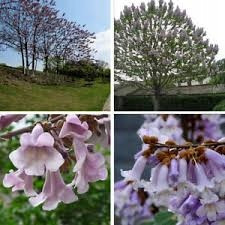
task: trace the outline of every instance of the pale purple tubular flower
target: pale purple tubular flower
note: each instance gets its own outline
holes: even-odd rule
[[[151,155],[148,159],[147,163],[152,167],[153,167],[157,166],[160,162],[157,157],[158,156],[152,155]]]
[[[105,164],[105,160],[104,156],[100,153],[93,152],[93,150],[89,151],[88,146],[86,144],[79,142],[79,148],[76,149],[75,154],[77,162],[75,166],[73,171],[77,173],[72,184],[74,184],[76,188],[77,186],[78,193],[82,194],[88,191],[90,182],[95,182],[100,180],[104,180],[107,178],[108,174]]]
[[[172,159],[170,164],[168,177],[170,182],[173,184],[177,182],[178,180],[179,174],[178,167],[178,163],[176,159]]]
[[[213,182],[209,180],[201,164],[197,163],[195,165],[196,183],[197,181],[196,186],[199,191],[203,191],[206,187],[211,188],[214,186]]]
[[[79,116],[73,115],[69,115],[66,117],[66,121],[64,123],[59,135],[59,139],[60,138],[70,137],[74,139],[78,139],[84,141],[90,138],[91,134],[92,134],[90,130],[88,130],[88,124],[85,122],[82,123],[78,117]]]
[[[10,153],[9,157],[12,162],[16,168],[24,170],[27,175],[31,175],[40,176],[44,175],[45,169],[51,171],[57,171],[64,162],[64,160],[60,153],[54,148],[54,138],[48,133],[43,131],[42,125],[38,124],[33,128],[32,133],[25,133],[21,135],[20,142],[21,146],[16,150]]]
[[[3,182],[3,186],[8,188],[12,187],[12,191],[14,192],[15,191],[25,190],[24,191],[27,196],[32,196],[36,195],[36,193],[33,188],[32,176],[26,175],[23,169],[20,169],[16,171],[15,172],[11,170],[10,173],[6,174],[4,177]]]
[[[178,182],[187,182],[187,175],[188,165],[186,160],[182,158],[183,159],[179,159],[178,161],[179,173]]]
[[[10,125],[11,123],[16,122],[20,120],[26,116],[25,114],[8,114],[6,115],[0,115],[0,130]]]
[[[210,222],[214,222],[217,221],[217,216],[223,213],[224,213],[225,205],[225,204],[224,200],[223,200],[213,203],[202,205],[197,209],[196,214],[200,217],[207,217],[207,218]]]
[[[42,205],[43,210],[47,210],[48,211],[53,210],[57,207],[60,202],[67,204],[74,202],[78,200],[78,198],[74,193],[72,187],[73,186],[67,185],[65,184],[61,175],[59,171],[53,172],[47,171],[44,185],[41,193],[36,196],[29,199],[30,203],[35,207],[43,203],[43,207]]]
[[[210,161],[211,161],[216,165],[221,167],[225,169],[225,157],[217,152],[213,150],[209,149],[206,149],[205,154],[206,158]]]
[[[153,170],[152,168],[151,185],[152,183],[153,192],[161,192],[167,190],[169,188],[169,184],[168,179],[169,169],[167,165],[158,164]]]
[[[188,165],[187,176],[187,180],[194,184],[197,184],[196,172],[195,171],[195,166],[192,160],[190,161],[189,161]]]
[[[121,170],[121,175],[126,179],[124,180],[131,181],[139,181],[144,170],[147,162],[147,158],[143,156],[140,156],[136,161],[132,169],[133,170],[125,171]]]
[[[121,218],[121,223],[124,225],[133,225],[138,224],[145,219],[150,220],[153,218],[153,214],[151,210],[151,205],[152,207],[153,202],[151,198],[148,194],[149,193],[145,192],[143,188],[136,190],[133,188],[132,184],[129,184],[124,180],[117,182],[115,184],[114,194],[115,214]],[[139,193],[141,193],[142,198],[140,198]]]

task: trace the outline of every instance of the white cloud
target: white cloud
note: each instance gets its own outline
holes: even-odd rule
[[[96,39],[94,45],[93,43],[93,47],[97,50],[97,53],[95,55],[95,59],[102,60],[110,64],[111,45],[111,39],[112,33],[110,29],[107,30],[102,32],[97,33],[96,35]]]
[[[194,24],[200,27],[203,27],[207,33],[207,37],[208,37],[211,43],[219,45],[219,53],[217,57],[218,59],[225,58],[225,31],[224,27],[225,15],[225,0],[174,0],[172,1],[182,9],[186,9],[187,13],[192,19]],[[139,5],[143,2],[147,3],[151,0],[115,0],[114,7],[115,14],[115,18],[119,18],[120,13],[123,9],[125,5],[130,6],[133,2],[135,5]],[[169,0],[164,1],[169,2]]]

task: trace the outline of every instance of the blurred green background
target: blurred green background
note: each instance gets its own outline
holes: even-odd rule
[[[108,175],[108,179],[105,181],[101,181],[90,184],[90,188],[88,192],[78,196],[79,200],[71,204],[66,204],[60,203],[56,210],[48,212],[42,210],[41,206],[33,208],[28,201],[28,198],[21,192],[12,192],[10,188],[3,187],[2,182],[5,173],[8,173],[10,169],[15,169],[8,157],[10,152],[19,147],[19,137],[15,137],[8,141],[0,141],[0,176],[1,180],[0,185],[0,225],[75,225],[106,225],[110,224],[110,174]],[[29,115],[26,120],[21,121],[20,123],[10,127],[0,132],[0,134],[16,128],[20,128],[25,125],[29,125],[33,122],[46,117],[45,115],[37,115],[33,116]],[[69,170],[72,172],[63,173],[65,181],[71,179],[73,176],[72,169]],[[35,188],[41,188],[43,184],[43,179],[39,178],[35,183]],[[110,151],[105,149],[104,154],[109,159]]]

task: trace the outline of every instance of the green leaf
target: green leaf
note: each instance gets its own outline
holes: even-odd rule
[[[176,218],[176,217],[173,213],[165,211],[162,211],[160,212],[155,215],[154,221],[145,222],[140,225],[175,225],[177,221]]]

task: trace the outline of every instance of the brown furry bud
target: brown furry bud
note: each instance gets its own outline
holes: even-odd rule
[[[158,138],[154,136],[145,136],[147,135],[143,136],[143,142],[146,144],[154,144],[158,143]]]
[[[169,140],[164,143],[167,145],[172,146],[176,146],[176,144],[173,140]]]

